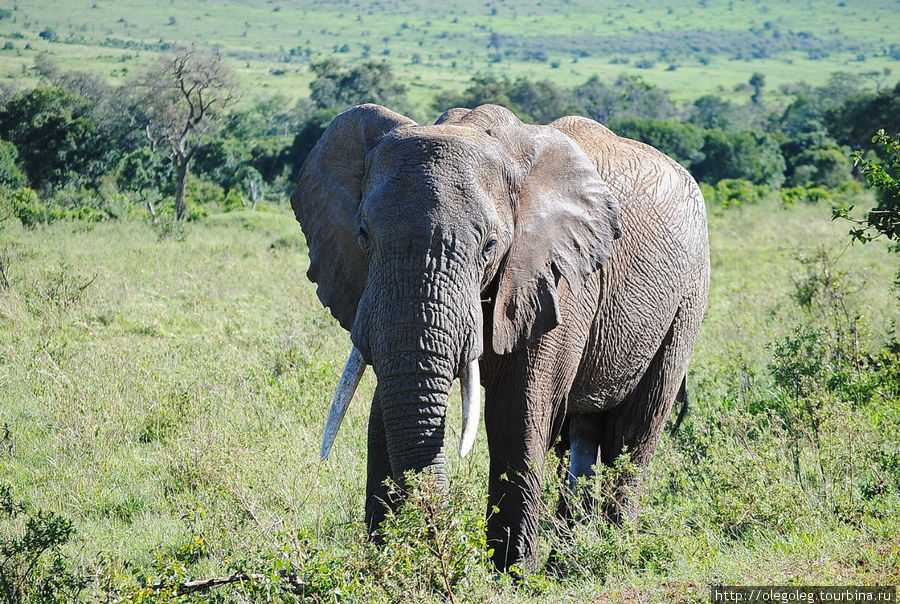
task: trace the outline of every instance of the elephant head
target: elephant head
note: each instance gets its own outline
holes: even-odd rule
[[[447,111],[434,125],[422,126],[383,107],[371,104],[354,107],[335,118],[306,160],[291,204],[307,238],[310,260],[309,279],[318,284],[317,297],[351,335],[353,347],[329,414],[322,450],[324,459],[365,365],[372,365],[377,378],[369,429],[369,475],[367,517],[371,529],[383,515],[373,501],[383,496],[378,487],[388,476],[399,481],[407,471],[429,470],[444,481],[444,421],[449,389],[455,377],[462,381],[464,416],[460,454],[469,450],[478,424],[479,358],[487,345],[499,356],[528,346],[561,322],[557,288],[563,278],[573,293],[611,257],[613,240],[619,236],[617,200],[600,177],[593,162],[571,138],[550,126],[526,126],[507,110],[493,105]],[[491,312],[490,333],[485,332],[482,312]]]

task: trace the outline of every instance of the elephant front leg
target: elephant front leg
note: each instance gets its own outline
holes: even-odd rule
[[[533,459],[513,459],[491,447],[487,541],[493,551],[492,558],[496,569],[506,571],[516,564],[529,572],[537,570],[537,540],[541,501],[540,499],[543,465],[543,456]]]
[[[561,419],[562,411],[558,405],[539,406],[530,400],[534,393],[518,392],[505,399],[497,399],[488,387],[488,402],[484,408],[490,455],[490,467],[488,517],[488,546],[493,549],[493,562],[498,569],[505,571],[516,564],[526,571],[537,570],[538,524],[543,504],[541,495],[546,454],[560,427],[554,419]],[[542,400],[554,400],[548,396]]]

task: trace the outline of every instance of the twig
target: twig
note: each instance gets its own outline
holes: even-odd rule
[[[157,222],[158,216],[153,205],[152,200],[148,199],[146,204],[152,218],[152,223],[154,224]]]
[[[264,582],[268,576],[258,573],[242,573],[227,576],[196,580],[171,585],[163,583],[147,586],[150,590],[174,590],[178,593],[185,593],[206,590],[233,583],[256,582]],[[279,577],[284,581],[283,589],[297,595],[305,594],[306,585],[293,573],[283,571],[278,573]]]

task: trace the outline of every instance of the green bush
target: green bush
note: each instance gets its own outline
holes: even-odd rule
[[[42,202],[35,191],[27,187],[23,187],[13,192],[6,201],[13,215],[27,228],[31,228],[41,224],[48,224],[60,220],[64,220],[67,216],[67,212],[59,208],[53,208]]]
[[[96,222],[112,218],[119,218],[128,214],[131,208],[131,204],[127,197],[113,190],[101,191],[84,189],[66,188],[58,190],[43,199],[32,189],[24,187],[14,191],[0,191],[0,204],[6,208],[1,214],[7,214],[18,218],[24,227],[31,228],[43,224],[49,224],[59,221],[73,221]]]
[[[768,187],[756,185],[749,181],[742,179],[721,179],[712,189],[712,195],[707,200],[725,208],[758,203],[762,200],[768,191]]]
[[[47,510],[31,511],[27,505],[16,499],[9,485],[0,484],[0,601],[6,604],[20,604],[24,603],[45,604],[74,602],[87,585],[88,580],[71,569],[68,561],[60,552],[60,547],[71,541],[75,534],[73,524],[67,519]]]
[[[221,203],[225,196],[225,192],[222,187],[212,182],[198,177],[190,176],[188,179],[186,193],[185,197],[189,206],[217,206]]]
[[[380,587],[386,595],[406,593],[412,595],[413,600],[433,599],[455,601],[459,591],[475,587],[478,579],[486,579],[486,571],[490,566],[486,537],[486,523],[480,498],[472,496],[478,491],[460,480],[451,485],[449,494],[437,485],[433,475],[411,475],[407,477],[408,485],[403,491],[405,499],[399,510],[389,515],[379,530],[386,546],[373,548],[370,559]],[[400,490],[395,486],[395,496]]]
[[[7,186],[13,188],[19,188],[27,185],[27,180],[24,174],[17,164],[18,156],[18,151],[13,143],[0,139],[0,185]]]
[[[221,199],[219,204],[223,212],[230,212],[243,210],[247,205],[243,195],[238,190],[230,189],[226,195]]]
[[[787,207],[795,205],[799,203],[815,203],[831,201],[832,195],[828,189],[824,187],[814,186],[801,186],[782,189],[780,193],[783,205]]]

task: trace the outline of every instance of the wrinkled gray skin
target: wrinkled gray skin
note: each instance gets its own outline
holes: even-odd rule
[[[451,383],[471,359],[480,357],[490,461],[489,507],[488,538],[497,568],[535,568],[541,480],[546,454],[552,446],[571,447],[570,477],[590,475],[592,464],[609,464],[626,448],[641,470],[647,467],[686,371],[701,322],[708,290],[709,262],[704,202],[695,182],[678,164],[649,146],[622,138],[590,119],[567,116],[547,126],[524,126],[509,110],[493,105],[447,111],[435,125],[423,126],[378,105],[360,105],[336,117],[306,161],[292,203],[307,239],[311,263],[308,274],[323,304],[329,307],[378,377],[369,421],[366,521],[372,531],[384,517],[390,502],[383,483],[389,477],[399,482],[407,470],[428,470],[445,482],[445,416]],[[634,490],[622,489],[601,508],[612,521],[635,515]]]

